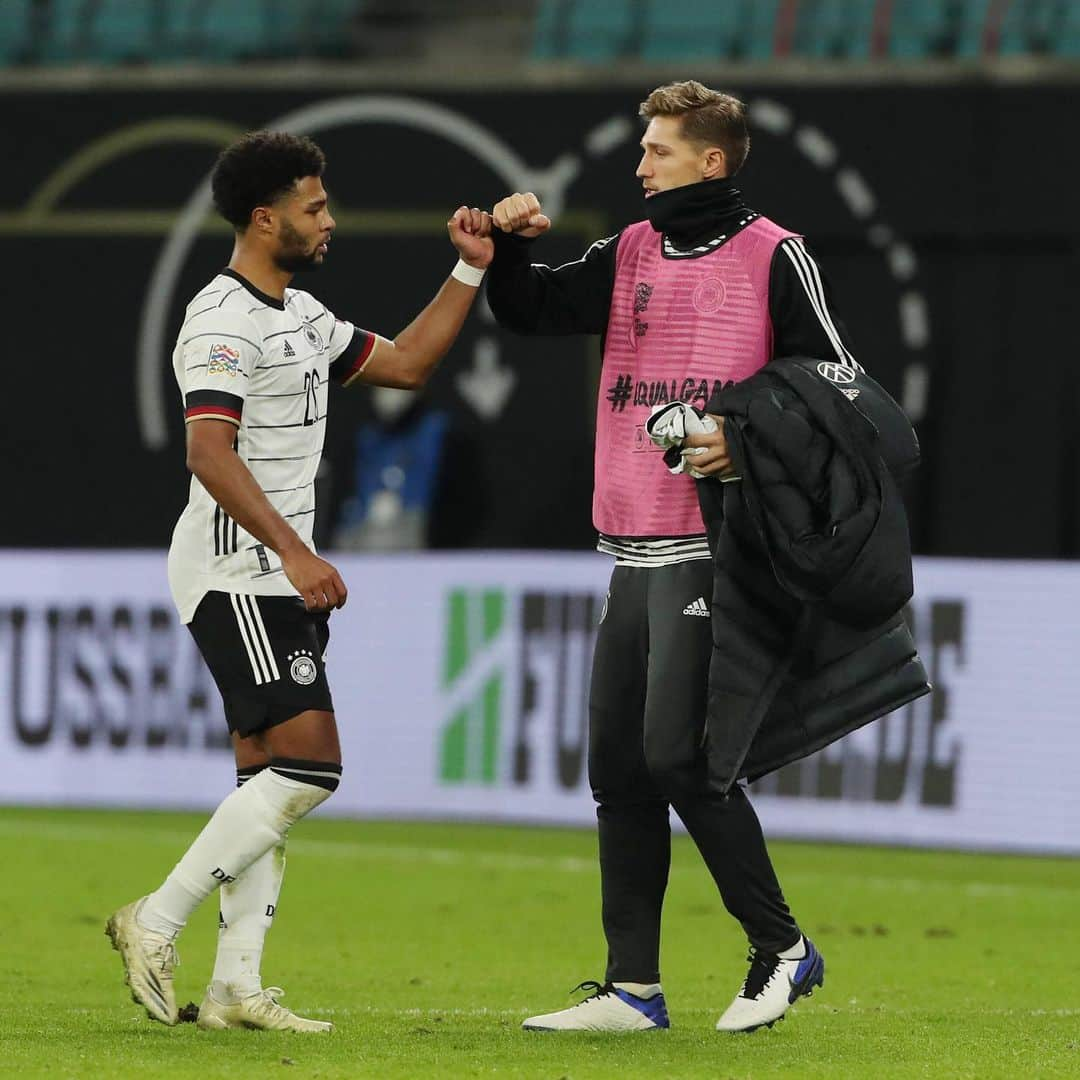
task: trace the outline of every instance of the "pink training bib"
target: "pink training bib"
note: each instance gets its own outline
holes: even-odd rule
[[[610,536],[639,538],[699,535],[705,532],[692,477],[669,474],[660,451],[645,434],[645,423],[654,405],[680,399],[702,410],[719,385],[751,376],[772,358],[773,336],[768,304],[769,277],[774,250],[783,239],[794,235],[761,216],[712,250],[689,257],[663,257],[662,238],[647,221],[631,225],[620,236],[616,259],[616,273],[604,353],[597,418],[593,518],[596,529]]]

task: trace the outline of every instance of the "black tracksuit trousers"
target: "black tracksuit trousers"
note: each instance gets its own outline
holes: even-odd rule
[[[608,945],[608,981],[658,982],[661,911],[670,865],[669,806],[673,807],[691,835],[716,883],[725,907],[742,925],[752,945],[765,952],[775,953],[796,944],[800,933],[780,889],[755,812],[740,786],[724,797],[708,790],[702,746],[712,634],[710,616],[694,613],[710,606],[713,566],[708,559],[647,568],[615,566],[595,648],[590,697],[589,774],[598,816],[603,925]]]

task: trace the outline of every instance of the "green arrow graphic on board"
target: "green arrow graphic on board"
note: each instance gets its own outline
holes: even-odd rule
[[[501,713],[504,697],[504,673],[500,659],[490,648],[502,632],[505,624],[505,593],[497,589],[453,589],[447,594],[444,639],[443,691],[451,710],[440,734],[439,777],[443,783],[493,784],[498,779]]]

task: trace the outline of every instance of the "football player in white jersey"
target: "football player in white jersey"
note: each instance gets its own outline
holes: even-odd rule
[[[106,930],[121,957],[132,996],[153,1019],[172,1026],[179,1019],[173,987],[177,937],[195,908],[220,886],[221,921],[215,971],[199,1010],[200,1027],[330,1031],[331,1023],[298,1016],[277,1002],[281,990],[261,986],[260,959],[281,886],[286,835],[293,824],[329,797],[341,779],[341,752],[323,658],[330,610],[345,605],[348,590],[339,572],[313,549],[314,477],[322,452],[329,381],[413,388],[423,385],[454,341],[470,310],[490,257],[490,216],[462,205],[446,224],[460,260],[434,298],[393,340],[363,330],[335,317],[309,294],[289,287],[295,273],[320,266],[327,257],[335,227],[322,181],[325,155],[310,139],[283,133],[254,131],[224,150],[213,169],[212,188],[216,207],[236,231],[230,263],[189,304],[173,358],[186,419],[187,464],[192,474],[189,502],[176,526],[169,556],[169,580],[181,620],[189,626],[221,692],[235,752],[238,782],[159,888],[113,913]]]

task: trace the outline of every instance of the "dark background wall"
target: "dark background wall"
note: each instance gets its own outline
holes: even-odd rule
[[[246,130],[326,99],[392,99],[387,108],[415,107],[414,119],[343,122],[316,133],[330,160],[327,181],[340,227],[328,265],[318,276],[301,281],[340,315],[391,337],[431,295],[455,261],[442,222],[459,203],[489,206],[511,185],[476,149],[491,136],[539,174],[531,186],[546,190],[542,171],[561,164],[567,177],[564,212],[536,256],[555,264],[578,256],[590,242],[641,216],[635,108],[650,86],[635,91],[377,94],[330,91],[302,95],[246,90],[9,93],[1,96],[9,166],[0,171],[0,246],[6,311],[5,508],[0,544],[11,546],[162,546],[186,497],[180,409],[168,358],[186,300],[229,258],[230,236],[210,219],[187,255],[168,303],[165,338],[152,381],[168,407],[167,441],[149,446],[136,393],[137,340],[152,273],[176,215],[206,174],[229,129]],[[1080,156],[1072,139],[1074,93],[1067,86],[747,87],[755,142],[741,182],[749,204],[805,235],[825,266],[861,362],[910,408],[924,444],[925,464],[911,494],[914,540],[922,553],[1046,557],[1079,554],[1074,309],[1080,296],[1077,254],[1080,219],[1074,188]],[[433,382],[430,401],[449,412],[461,454],[446,487],[447,543],[472,546],[577,547],[590,545],[591,438],[598,354],[595,343],[572,339],[518,340],[477,315]],[[352,431],[371,415],[368,391],[341,393],[331,405],[324,531],[351,482]],[[498,415],[483,416],[457,379],[465,371],[492,372],[511,372],[515,383]]]

